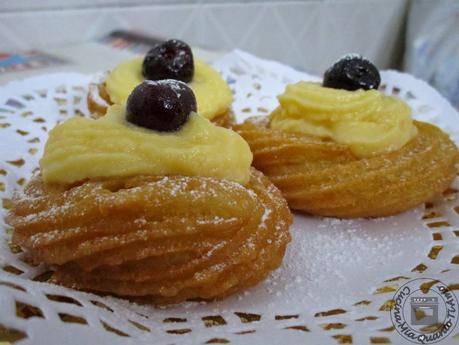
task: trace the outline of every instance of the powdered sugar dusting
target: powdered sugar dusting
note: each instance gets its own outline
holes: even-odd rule
[[[339,341],[332,336],[339,334],[351,334],[355,343],[368,343],[371,336],[385,336],[393,343],[398,343],[401,337],[395,332],[376,331],[391,325],[387,312],[378,311],[382,303],[392,297],[391,293],[373,295],[374,290],[384,279],[402,275],[413,278],[423,274],[411,272],[412,266],[424,262],[429,268],[424,275],[437,277],[450,283],[457,283],[457,269],[450,263],[457,250],[458,237],[452,231],[458,229],[457,201],[441,201],[436,206],[452,228],[421,229],[420,210],[392,218],[358,223],[296,215],[292,228],[293,238],[282,267],[263,283],[247,291],[218,302],[191,302],[162,309],[138,305],[109,296],[103,297],[28,280],[43,272],[43,266],[31,267],[22,262],[22,256],[9,252],[7,241],[10,237],[4,233],[0,246],[0,261],[17,267],[26,272],[17,277],[0,269],[1,279],[25,287],[26,292],[0,286],[2,298],[7,308],[0,316],[2,322],[27,333],[29,343],[60,341],[75,339],[88,343],[113,344],[115,334],[104,331],[101,320],[112,326],[129,334],[130,338],[118,338],[122,341],[146,342],[162,344],[181,343],[204,343],[215,337],[227,339],[232,343],[294,343],[335,344]],[[58,111],[65,107],[70,117],[75,108],[70,104],[74,95],[82,96],[83,102],[87,94],[75,93],[69,86],[67,94],[56,93],[54,89],[62,84],[84,86],[84,93],[89,80],[86,76],[65,73],[36,77],[2,88],[2,95],[22,102],[26,107],[18,110],[9,105],[3,106],[12,113],[1,113],[13,126],[3,129],[3,142],[13,149],[4,152],[3,168],[8,174],[0,177],[7,187],[2,196],[10,199],[19,178],[28,177],[37,164],[39,155],[28,156],[27,151],[32,146],[26,143],[36,135],[41,142],[33,147],[42,147],[47,135],[40,127],[44,125],[30,121],[36,114],[45,117],[48,129],[65,117]],[[259,59],[242,52],[233,52],[220,61],[219,68],[235,92],[233,108],[240,122],[245,117],[259,114],[257,108],[262,106],[269,112],[278,104],[275,95],[282,92],[285,83],[300,80],[318,80],[284,66]],[[381,73],[387,95],[396,87],[403,99],[408,92],[411,96],[408,101],[418,119],[434,122],[446,130],[457,131],[457,114],[446,101],[425,83],[410,76],[393,71],[385,71]],[[44,311],[44,319],[21,319],[15,315],[14,301],[28,302]],[[88,321],[88,326],[60,322],[58,312],[80,315]],[[83,308],[67,303],[57,303],[46,298],[46,294],[58,294],[74,298],[83,303]],[[208,315],[221,315],[227,324],[217,327],[207,327],[203,317]],[[338,316],[314,318],[314,313],[336,308],[346,309],[347,313]],[[260,321],[244,323],[234,312],[259,313]],[[27,101],[20,96],[45,88],[50,96]],[[432,244],[445,246],[436,260],[430,260],[427,256]],[[345,329],[323,330],[322,324],[338,320],[346,324]],[[4,162],[18,159],[20,154],[27,162],[21,169]],[[151,332],[136,329],[128,320],[136,321],[151,328]],[[54,96],[67,99],[69,104],[62,106],[51,102]],[[114,313],[92,305],[90,301],[97,301],[113,309]],[[351,308],[363,296],[372,303]],[[379,316],[375,321],[355,321],[361,317],[371,315]],[[298,318],[277,320],[274,315],[291,315],[298,314]],[[166,332],[178,329],[190,329],[189,334],[171,334]],[[17,128],[30,130],[30,136],[17,135]],[[443,241],[431,241],[434,233],[443,233]],[[162,322],[169,317],[184,320],[178,323]],[[309,332],[299,329],[283,329],[290,326],[306,326]],[[21,113],[31,110],[35,114],[22,118]],[[250,85],[255,82],[261,83],[261,89],[257,90]],[[254,333],[242,335],[236,333],[254,330]],[[52,323],[53,333],[49,331],[48,322]],[[241,111],[249,107],[251,112]]]
[[[355,53],[348,53],[343,55],[335,62],[342,60],[349,60],[359,58],[365,59],[361,54]]]
[[[173,79],[164,79],[162,80],[145,80],[144,82],[150,85],[159,85],[157,84],[165,85],[169,86],[174,92],[179,100],[184,92],[188,92],[189,86],[185,83],[181,81]]]
[[[268,300],[271,307],[275,306],[276,310],[301,311],[297,309],[299,305],[309,305],[319,309],[334,305],[341,305],[343,301],[350,300],[356,301],[365,297],[369,292],[365,287],[400,274],[400,268],[397,263],[404,262],[405,267],[414,267],[430,245],[430,235],[418,220],[422,217],[422,207],[398,216],[371,220],[343,220],[332,218],[322,218],[296,214],[294,223],[291,229],[293,238],[288,247],[286,256],[282,267],[274,272],[265,282],[248,291],[249,296],[243,293],[229,299],[225,304],[229,303],[236,309],[258,304]],[[317,300],[316,296],[323,294],[324,289],[332,292],[324,299]],[[414,248],[410,245],[414,241],[419,244]],[[410,246],[409,252],[404,249]]]
[[[264,230],[265,228],[266,230],[266,222],[271,214],[272,212],[272,210],[268,208],[265,208],[265,209],[260,221],[260,224],[259,228]]]

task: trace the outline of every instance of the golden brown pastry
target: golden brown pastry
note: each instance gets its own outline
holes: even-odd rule
[[[40,172],[28,183],[23,192],[15,195],[7,222],[14,228],[12,242],[22,247],[32,261],[54,267],[53,281],[76,289],[116,295],[138,301],[160,304],[180,302],[189,299],[209,299],[220,298],[255,284],[280,265],[290,238],[288,229],[292,219],[287,203],[278,190],[266,177],[251,167],[252,155],[246,142],[235,132],[212,124],[195,112],[196,106],[192,91],[183,83],[173,80],[162,80],[157,82],[147,81],[136,87],[126,106],[112,105],[105,116],[98,119],[76,117],[62,123],[51,131],[40,166]],[[162,103],[167,98],[167,107]]]
[[[266,119],[262,120],[255,118],[236,126],[235,130],[249,143],[254,157],[253,165],[264,173],[282,192],[291,208],[313,214],[346,218],[387,216],[405,211],[429,200],[447,189],[456,176],[455,164],[458,158],[458,152],[456,147],[446,134],[436,127],[427,123],[415,122],[419,134],[401,149],[385,154],[367,158],[359,158],[353,155],[346,145],[299,134],[294,134],[268,128]]]
[[[34,262],[55,266],[54,281],[73,288],[112,294],[160,304],[173,303],[195,298],[208,299],[219,298],[256,284],[281,264],[287,244],[290,240],[288,228],[292,220],[286,203],[279,191],[260,173],[252,169],[249,183],[245,186],[226,180],[202,177],[164,176],[141,176],[121,179],[93,180],[67,187],[46,185],[40,176],[35,176],[25,189],[24,194],[16,196],[8,222],[14,227],[13,241],[27,251]]]
[[[285,93],[279,96],[280,106],[268,117],[253,118],[233,127],[249,144],[254,157],[253,165],[267,176],[282,192],[292,209],[298,210],[317,215],[341,217],[345,218],[386,216],[402,212],[427,201],[447,189],[455,177],[458,154],[457,147],[445,133],[433,125],[412,120],[410,107],[398,98],[386,96],[375,90],[379,84],[379,74],[368,61],[354,56],[347,56],[325,73],[324,85],[302,82],[287,86]]]

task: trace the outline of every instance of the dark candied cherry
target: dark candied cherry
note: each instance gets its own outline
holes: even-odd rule
[[[352,54],[345,56],[337,62],[325,72],[323,80],[323,86],[326,87],[338,89],[344,89],[352,91],[359,89],[369,90],[378,88],[381,81],[380,75],[378,70],[371,62],[359,55]]]
[[[126,112],[126,120],[136,125],[154,130],[165,132],[175,131],[181,128],[187,121],[191,112],[197,112],[197,107],[195,95],[189,86],[181,81],[169,79],[156,81],[146,80],[135,88],[127,99]]]
[[[144,59],[142,69],[143,76],[147,79],[151,80],[174,79],[188,83],[193,79],[194,71],[194,64],[192,50],[185,42],[179,40],[173,39],[156,45],[151,49],[149,50]]]

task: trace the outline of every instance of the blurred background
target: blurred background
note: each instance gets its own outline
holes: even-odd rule
[[[180,38],[195,47],[198,55],[211,62],[226,52],[236,49],[242,49],[264,58],[274,59],[310,73],[320,75],[338,58],[348,52],[360,53],[370,59],[381,69],[393,68],[407,71],[429,82],[459,107],[459,0],[339,0],[271,1],[251,0],[241,1],[207,0],[196,1],[168,0],[0,0],[0,83],[45,71],[72,70],[90,73],[107,69],[129,56],[145,52],[159,38]]]

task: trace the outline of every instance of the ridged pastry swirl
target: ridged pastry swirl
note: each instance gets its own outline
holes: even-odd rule
[[[15,196],[8,221],[14,228],[13,242],[25,249],[33,261],[53,265],[56,270],[53,279],[59,283],[75,288],[123,296],[142,301],[163,304],[197,298],[208,299],[218,298],[255,284],[280,265],[287,244],[290,240],[288,228],[292,220],[287,204],[273,184],[260,173],[253,169],[247,187],[231,181],[203,177],[159,176],[141,176],[130,178],[89,181],[69,187],[45,185],[39,176],[35,176],[22,193]]]
[[[399,150],[368,158],[358,158],[351,153],[348,146],[306,135],[286,132],[269,128],[267,119],[253,118],[234,128],[250,145],[254,158],[253,165],[271,179],[282,192],[291,208],[318,215],[344,217],[344,218],[385,216],[401,212],[427,201],[447,188],[456,176],[456,165],[458,158],[458,149],[446,134],[436,127],[426,123],[414,121],[419,134]]]

